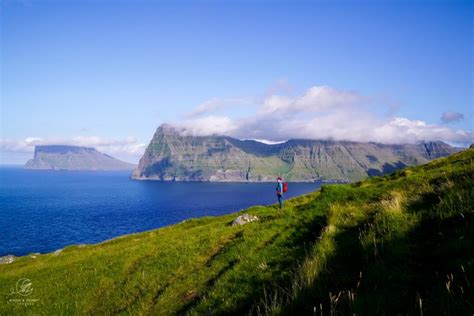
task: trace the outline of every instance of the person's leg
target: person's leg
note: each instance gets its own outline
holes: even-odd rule
[[[278,199],[280,208],[281,210],[283,206],[282,195],[278,195]]]

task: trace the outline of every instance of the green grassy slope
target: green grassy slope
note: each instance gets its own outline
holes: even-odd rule
[[[230,314],[234,313],[273,314],[353,314],[365,315],[422,314],[471,315],[474,311],[474,219],[473,168],[474,150],[470,149],[447,158],[435,160],[427,165],[406,169],[385,177],[376,177],[350,185],[329,185],[316,192],[288,201],[283,212],[272,206],[257,206],[244,211],[259,217],[260,221],[236,227],[229,225],[237,214],[219,217],[195,219],[153,231],[121,237],[100,244],[65,248],[61,253],[22,257],[13,263],[0,266],[0,315],[117,314]],[[34,290],[27,298],[13,292],[19,278],[30,278]],[[28,307],[17,300],[30,298]]]

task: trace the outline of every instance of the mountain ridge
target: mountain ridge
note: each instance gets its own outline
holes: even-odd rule
[[[371,142],[367,143],[347,141],[298,139],[291,139],[283,143],[275,144],[267,144],[252,140],[241,140],[228,136],[219,135],[205,136],[192,136],[168,124],[162,124],[156,131],[138,165],[132,174],[132,179],[143,180],[182,181],[252,182],[262,182],[273,181],[279,175],[290,181],[300,182],[321,181],[357,181],[369,176],[379,175],[399,169],[406,166],[422,164],[436,158],[443,157],[459,150],[441,141],[422,142],[418,144],[384,144]]]

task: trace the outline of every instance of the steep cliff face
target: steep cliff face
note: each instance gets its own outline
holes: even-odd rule
[[[34,158],[28,161],[25,165],[26,169],[66,170],[131,170],[137,166],[119,160],[100,152],[93,148],[85,147],[62,145],[44,145],[42,146],[36,146],[35,149]]]
[[[411,145],[387,145],[375,143],[363,143],[339,141],[299,140],[290,140],[282,144],[269,145],[249,140],[244,141],[224,136],[187,136],[169,125],[163,125],[158,128],[132,176],[133,179],[176,181],[272,181],[279,175],[290,181],[306,181],[325,180],[356,181],[366,177],[390,172],[408,165],[414,165],[424,163],[432,159],[455,153],[456,149],[442,142],[430,142]]]

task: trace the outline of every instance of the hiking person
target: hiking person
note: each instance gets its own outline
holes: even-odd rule
[[[276,191],[278,200],[280,208],[281,210],[283,207],[283,194],[284,190],[283,189],[283,185],[282,178],[280,177],[277,178],[277,182]]]

